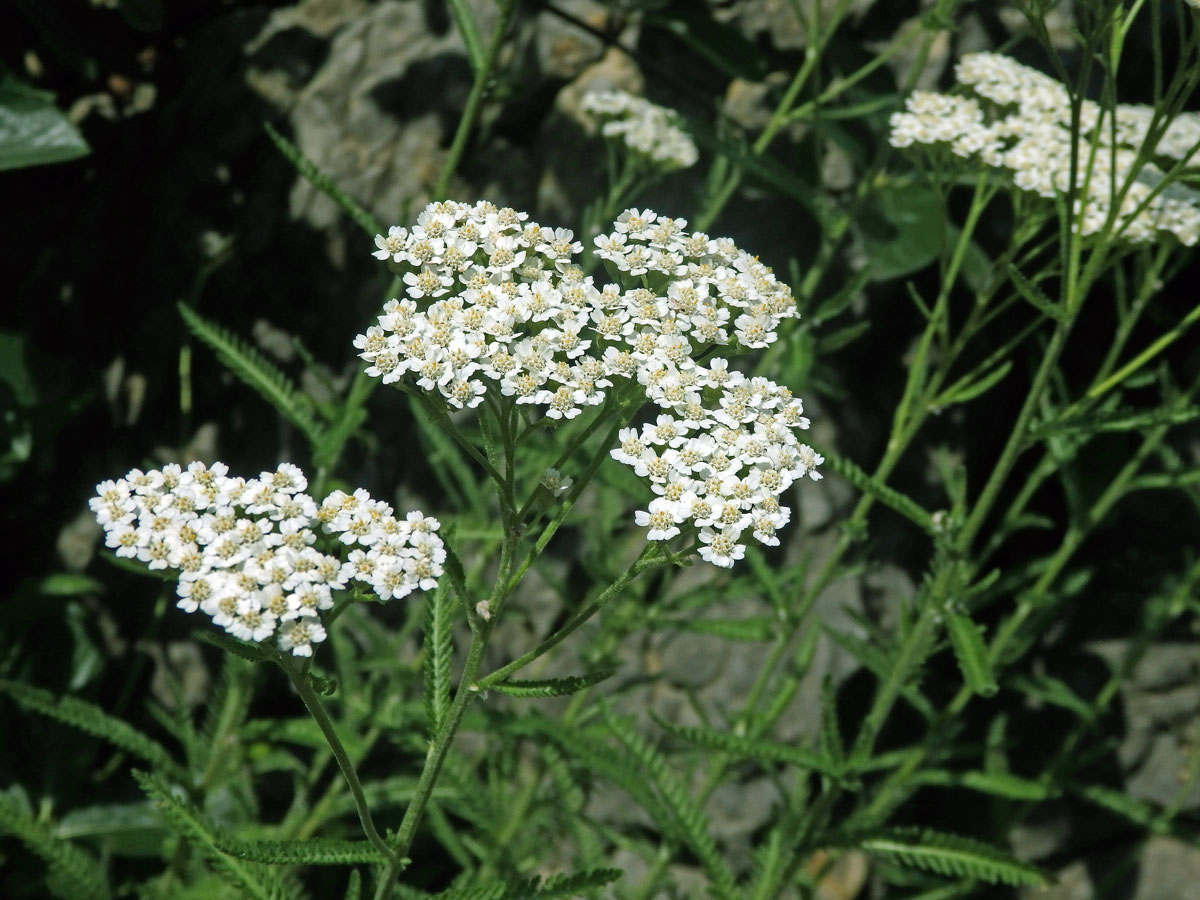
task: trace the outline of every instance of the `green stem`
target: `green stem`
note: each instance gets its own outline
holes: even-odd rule
[[[299,670],[287,654],[279,653],[274,659],[288,677],[321,731],[351,791],[364,833],[367,839],[391,864],[395,864],[395,856],[375,828],[365,796],[354,766],[337,733],[333,722],[321,701],[309,682],[305,672]]]
[[[500,16],[481,64],[475,75],[473,86],[460,120],[439,179],[433,193],[434,199],[446,199],[450,180],[457,168],[476,120],[496,63],[499,51],[517,4],[514,0],[500,0]]]
[[[672,557],[661,554],[648,558],[651,550],[658,550],[657,545],[648,542],[640,555],[630,568],[600,594],[590,601],[559,629],[523,655],[478,680],[475,688],[481,691],[486,689],[536,660],[564,640],[620,593],[640,574],[648,569],[667,563]]]
[[[468,702],[476,693],[473,682],[482,658],[486,637],[483,633],[473,630],[471,643],[460,681],[453,701],[431,747],[412,799],[407,808],[395,841],[395,850],[390,852],[390,860],[381,878],[374,899],[381,900],[390,896],[400,873],[406,864],[406,858],[425,808],[429,801],[454,736],[462,720]]]

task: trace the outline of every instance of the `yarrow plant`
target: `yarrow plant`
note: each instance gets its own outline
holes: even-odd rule
[[[185,468],[176,464],[146,471],[134,468],[124,478],[102,482],[90,504],[117,556],[141,561],[151,570],[178,570],[178,607],[188,613],[200,610],[237,639],[260,643],[275,635],[282,650],[308,657],[327,634],[320,615],[334,607],[333,593],[355,580],[369,586],[380,600],[404,597],[415,590],[435,588],[445,557],[437,520],[412,511],[402,522],[393,516],[391,507],[360,489],[351,494],[335,491],[319,505],[306,492],[307,478],[296,465],[284,464],[255,478],[230,477],[225,463],[192,462]],[[315,548],[319,531],[337,537],[340,545],[349,551],[345,559]]]
[[[745,377],[721,357],[706,358],[715,346],[761,350],[776,340],[778,323],[797,314],[791,292],[766,266],[728,240],[686,230],[686,221],[639,209],[627,209],[594,244],[616,281],[600,286],[576,264],[582,245],[568,229],[542,227],[520,212],[486,203],[430,203],[411,230],[396,225],[377,238],[375,255],[402,276],[408,298],[388,301],[377,323],[354,340],[370,375],[392,384],[411,372],[418,388],[439,393],[452,408],[475,408],[491,388],[520,406],[542,409],[551,420],[569,420],[604,401],[616,382],[637,383],[646,400],[667,411],[641,431],[627,430],[612,455],[648,480],[658,498],[637,519],[653,541],[674,538],[685,523],[698,528],[704,559],[727,568],[745,552],[738,539],[747,531],[763,544],[776,544],[775,532],[791,514],[777,499],[804,474],[817,480],[822,457],[795,436],[809,425],[800,400],[768,379]]]
[[[1065,87],[1048,76],[998,53],[966,54],[956,68],[957,80],[969,93],[957,96],[926,91],[912,92],[906,103],[906,110],[890,117],[892,146],[935,145],[948,147],[956,157],[976,158],[986,166],[1007,171],[1016,187],[1048,199],[1066,196],[1072,179],[1072,157],[1081,196],[1075,201],[1081,235],[1099,234],[1113,218],[1113,232],[1131,243],[1148,243],[1165,231],[1188,247],[1200,242],[1200,194],[1177,184],[1161,189],[1164,173],[1152,160],[1189,166],[1200,164],[1194,155],[1200,139],[1200,113],[1185,113],[1165,124],[1152,106],[1118,104],[1114,113],[1087,99],[1081,103],[1078,134],[1073,140],[1071,99]]]
[[[644,158],[654,165],[668,170],[689,168],[698,161],[698,151],[692,137],[678,125],[679,116],[673,111],[624,91],[591,91],[582,99],[582,110],[599,120],[601,134],[607,138],[621,141],[632,152]]]
[[[698,24],[683,4],[623,4],[617,20],[656,36],[631,47],[632,62],[670,33],[672,61],[722,58],[692,94],[728,76],[723,92],[689,108],[710,113],[704,177],[682,117],[626,93],[585,95],[581,107],[600,124],[608,184],[552,228],[511,207],[445,200],[465,154],[513,141],[514,128],[472,129],[489,103],[505,112],[530,54],[502,52],[512,32],[547,48],[538,5],[499,0],[476,22],[469,2],[450,4],[474,81],[428,207],[387,229],[281,135],[270,135],[291,162],[375,242],[372,273],[392,277],[373,321],[341,325],[338,359],[321,360],[297,337],[294,359],[275,358],[195,311],[204,277],[180,311],[191,338],[178,366],[181,434],[208,404],[226,442],[252,406],[230,410],[201,344],[279,417],[278,459],[305,460],[243,479],[222,463],[169,464],[100,483],[91,502],[112,562],[164,576],[172,588],[148,592],[200,622],[204,648],[181,647],[89,573],[66,571],[22,581],[22,597],[61,597],[69,614],[46,630],[17,602],[0,635],[41,631],[73,642],[71,654],[3,646],[0,703],[97,736],[76,754],[46,753],[47,769],[23,784],[41,729],[1,744],[0,853],[16,863],[15,898],[197,897],[511,898],[705,896],[757,900],[826,894],[835,855],[860,874],[844,896],[964,896],[1043,885],[1074,844],[1032,849],[1013,838],[1053,799],[1056,816],[1123,818],[1130,846],[1110,872],[1134,873],[1145,837],[1179,835],[1200,768],[1156,799],[1138,793],[1119,725],[1141,657],[1200,614],[1200,561],[1184,546],[1141,540],[1159,505],[1127,499],[1172,490],[1171,518],[1200,522],[1195,440],[1200,380],[1183,338],[1200,320],[1200,304],[1169,293],[1200,235],[1192,181],[1200,118],[1182,111],[1200,86],[1200,23],[1176,3],[1106,0],[996,6],[936,0],[879,52],[863,44],[853,4],[795,4],[805,49],[799,56],[758,33],[734,3]],[[1004,45],[1038,59],[1054,53],[1051,7],[1079,46],[1052,63],[1064,83],[993,52],[962,56],[951,93],[915,92],[960,15],[1005,29],[1017,7],[1031,20]],[[788,222],[772,236],[797,289],[711,224],[736,207],[738,220]],[[845,452],[809,446],[801,385],[823,389],[852,430]],[[18,408],[9,425],[40,424],[38,390],[15,353],[0,389]],[[396,511],[346,478],[349,469],[418,493],[440,519]],[[645,209],[647,186],[670,176],[688,220]],[[51,428],[31,428],[0,461],[0,481],[20,467],[21,440],[40,448]],[[1152,86],[1120,61],[1153,50]],[[1155,108],[1116,104],[1117,85],[1155,97]],[[834,354],[868,334],[871,356]],[[880,138],[922,153],[874,153]],[[739,826],[724,816],[730,801],[750,811]],[[797,496],[814,512],[797,536]],[[130,798],[126,759],[145,798]],[[276,429],[254,428],[255,453]],[[576,163],[556,146],[547,165]],[[1083,646],[1087,678],[1071,674]],[[155,701],[133,709],[142,684]]]

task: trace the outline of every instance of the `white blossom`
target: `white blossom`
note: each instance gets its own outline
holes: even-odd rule
[[[349,494],[337,490],[319,505],[306,493],[307,479],[300,468],[287,462],[253,479],[230,478],[223,463],[208,466],[194,461],[185,470],[176,464],[148,472],[132,469],[124,479],[101,482],[90,505],[106,533],[106,544],[120,556],[137,559],[152,569],[178,570],[177,606],[186,612],[203,611],[218,625],[242,640],[261,642],[276,634],[281,648],[305,657],[327,636],[319,615],[333,606],[332,593],[353,579],[366,583],[384,600],[435,587],[445,556],[436,521],[415,511],[399,522],[387,504],[373,500],[363,488]],[[345,561],[316,549],[317,529],[340,538],[340,543],[369,549],[351,551]]]

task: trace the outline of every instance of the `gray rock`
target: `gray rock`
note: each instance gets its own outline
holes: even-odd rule
[[[1153,836],[1148,839],[1142,848],[1137,885],[1132,900],[1179,900],[1196,895],[1197,888],[1200,884],[1200,850],[1183,842],[1169,837]]]
[[[1126,791],[1130,796],[1164,806],[1177,805],[1186,811],[1200,806],[1200,788],[1194,750],[1191,745],[1184,745],[1175,735],[1164,733],[1151,738],[1148,752],[1138,768],[1126,781]]]

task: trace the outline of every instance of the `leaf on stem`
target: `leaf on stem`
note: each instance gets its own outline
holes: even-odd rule
[[[966,684],[971,691],[982,696],[992,696],[997,692],[998,688],[985,643],[980,629],[968,615],[954,610],[948,610],[946,614],[947,628],[956,659]]]
[[[304,434],[311,446],[316,447],[322,435],[322,426],[313,418],[313,403],[286,375],[271,363],[258,351],[221,327],[203,317],[185,303],[178,303],[178,310],[193,335],[211,348],[229,371],[257,392]]]
[[[538,680],[507,680],[490,684],[487,689],[518,697],[546,697],[568,695],[590,687],[613,676],[617,671],[617,667],[606,667],[578,676]]]

